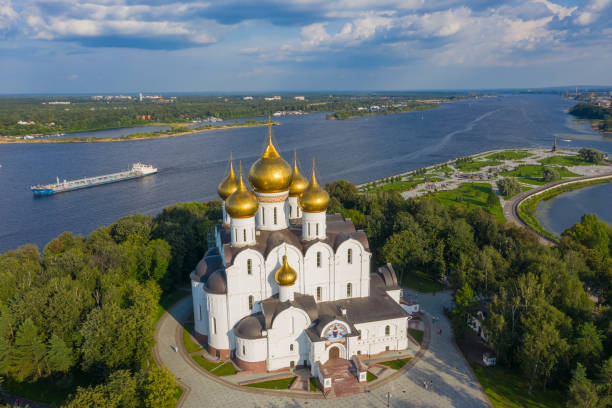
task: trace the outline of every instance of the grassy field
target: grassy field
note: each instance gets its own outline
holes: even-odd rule
[[[382,184],[375,187],[370,187],[365,191],[401,191],[399,192],[411,190],[417,185],[427,182],[436,182],[443,181],[443,179],[439,177],[431,176],[426,176],[422,177],[418,177],[410,178],[405,180],[392,182],[387,184]]]
[[[478,207],[480,207],[492,214],[497,219],[501,222],[505,222],[505,219],[501,205],[498,199],[496,205],[490,207],[487,202],[489,191],[493,191],[491,185],[487,183],[465,183],[453,190],[442,191],[434,194],[434,197],[438,198],[445,206],[459,205],[471,209]]]
[[[412,329],[409,328],[408,331],[411,336],[421,345],[423,340],[424,332],[420,330]]]
[[[193,353],[201,350],[204,348],[198,343],[193,341],[191,334],[193,332],[194,326],[193,322],[187,323],[183,329],[183,342],[187,353]]]
[[[257,388],[272,389],[285,390],[290,388],[290,387],[297,377],[290,377],[276,380],[272,380],[254,383],[244,385],[250,387]]]
[[[558,155],[554,156],[539,160],[540,163],[548,165],[575,166],[594,165],[593,163],[582,160],[579,156]]]
[[[314,392],[318,391],[318,389],[317,382],[315,377],[311,377],[309,380],[309,391]]]
[[[503,163],[493,160],[487,160],[483,161],[479,161],[463,162],[455,164],[455,168],[461,171],[466,172],[470,172],[479,170],[486,166],[497,166]]]
[[[370,382],[376,380],[378,377],[370,372],[368,371],[367,370],[366,379],[367,377],[367,382]]]
[[[489,398],[494,408],[560,408],[564,407],[564,396],[557,391],[549,390],[533,390],[531,395],[527,395],[528,385],[523,377],[503,367],[484,367],[477,365],[473,367],[476,375],[485,392]]]
[[[520,160],[534,155],[526,151],[512,150],[507,151],[497,152],[484,157],[491,160]]]
[[[404,359],[399,359],[381,362],[377,364],[380,364],[389,367],[395,370],[398,370],[405,366],[407,362],[411,360],[411,358],[402,358]]]
[[[531,184],[539,185],[549,183],[542,179],[543,175],[543,166],[539,165],[521,165],[513,171],[499,173],[503,176],[517,177],[519,181]],[[555,166],[554,169],[558,171],[561,178],[575,177],[579,177],[580,175],[574,173],[563,167],[559,167]]]
[[[408,288],[421,292],[426,293],[437,291],[441,291],[443,289],[442,285],[419,273],[415,272],[410,274],[405,274],[399,278],[401,278],[401,285]]]

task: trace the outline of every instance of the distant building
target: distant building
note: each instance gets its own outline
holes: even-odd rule
[[[139,94],[139,101],[142,102],[143,100],[143,95],[141,91]]]
[[[67,101],[51,101],[46,104],[53,105],[68,105],[72,103],[68,101]]]
[[[16,123],[19,125],[33,125],[36,123],[33,121],[23,121],[21,120]]]
[[[278,95],[276,96],[263,98],[267,101],[271,101],[280,100],[282,99],[280,95],[279,97]]]
[[[245,96],[241,99],[246,100],[253,100],[253,97],[251,96]]]
[[[301,101],[305,101],[305,96],[294,96],[294,99],[297,100]]]

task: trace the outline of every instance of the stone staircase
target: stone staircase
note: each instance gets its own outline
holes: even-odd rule
[[[341,397],[340,396],[358,393],[362,392],[362,389],[354,372],[352,362],[342,359],[329,360],[325,365],[325,369],[332,380],[332,386],[335,396]]]

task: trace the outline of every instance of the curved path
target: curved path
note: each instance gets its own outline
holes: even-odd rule
[[[365,393],[329,400],[279,396],[273,391],[256,390],[255,392],[247,392],[218,382],[218,378],[212,378],[204,373],[186,354],[182,345],[182,323],[192,315],[192,297],[185,297],[169,310],[159,321],[155,335],[156,345],[154,350],[156,361],[165,366],[174,374],[185,391],[178,405],[187,408],[239,406],[243,408],[254,407],[291,407],[318,406],[354,408],[359,407],[382,407],[387,403],[387,393],[391,394],[391,407],[455,407],[470,408],[491,407],[471,369],[455,345],[451,335],[450,324],[441,311],[443,305],[450,306],[451,298],[449,293],[440,293],[436,295],[419,295],[419,301],[425,313],[425,319],[431,322],[429,311],[441,319],[433,325],[429,348],[411,368],[393,380]],[[428,391],[423,388],[424,381],[432,381],[433,389]],[[439,327],[443,330],[442,335],[436,333]],[[178,347],[179,353],[173,350],[173,346]]]
[[[532,228],[521,219],[518,214],[518,206],[527,199],[532,196],[536,195],[553,188],[568,184],[612,177],[612,170],[606,174],[601,174],[596,176],[582,177],[569,180],[563,180],[547,184],[521,193],[504,202],[503,214],[508,222],[511,222],[521,227],[528,229],[536,234],[542,244],[551,246],[556,245],[556,243]]]

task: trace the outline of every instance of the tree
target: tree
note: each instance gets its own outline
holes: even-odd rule
[[[551,167],[542,166],[543,180],[547,182],[550,182],[558,180],[561,178],[560,175],[559,171]]]
[[[585,214],[582,217],[580,222],[563,232],[563,235],[571,238],[590,249],[594,249],[602,255],[608,256],[610,253],[609,244],[610,246],[610,227],[605,223],[599,220],[597,216],[593,214]]]
[[[496,194],[491,190],[488,192],[487,199],[487,205],[492,208],[493,207],[497,206],[499,204],[499,200]]]
[[[31,319],[26,319],[17,332],[15,339],[15,344],[13,349],[12,364],[12,372],[15,378],[20,381],[42,377],[45,373],[45,365],[46,347],[39,335],[38,329]]]
[[[173,376],[167,368],[163,367],[155,367],[146,374],[142,388],[144,396],[144,406],[147,408],[171,408],[175,406],[177,402],[177,392],[176,394],[177,385]]]
[[[451,322],[456,339],[463,339],[468,329],[468,319],[474,315],[475,301],[476,301],[474,293],[471,287],[466,282],[461,288],[456,291],[454,298],[454,307],[451,313]]]
[[[598,408],[600,405],[599,397],[596,388],[586,375],[586,370],[579,362],[573,374],[573,376],[569,388],[569,397],[566,406],[569,408],[579,407],[584,408]]]
[[[507,177],[501,179],[497,181],[497,186],[500,192],[503,196],[507,198],[515,195],[521,192],[521,186],[515,178],[511,177]]]
[[[593,163],[598,164],[602,162],[606,157],[605,153],[595,149],[589,148],[583,148],[579,150],[579,156],[582,160]]]
[[[67,346],[63,340],[55,334],[53,334],[49,341],[47,355],[47,359],[50,371],[53,372],[67,373],[74,363],[73,350],[68,346]]]

